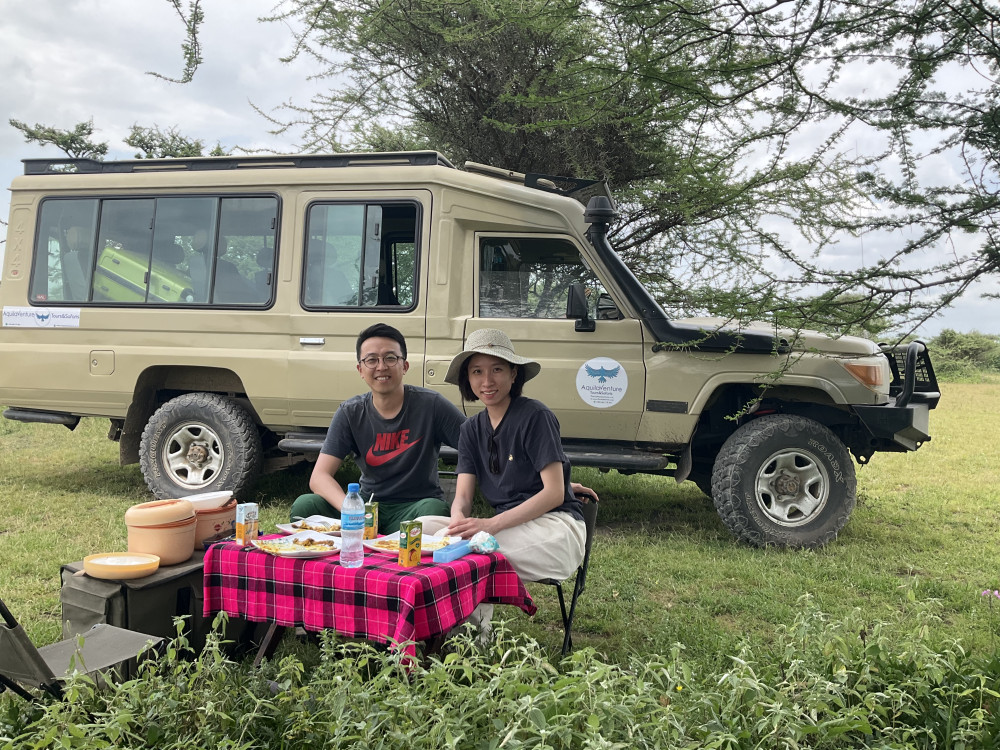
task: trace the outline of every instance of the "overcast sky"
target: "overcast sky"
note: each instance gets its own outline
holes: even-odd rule
[[[147,70],[178,78],[182,72],[181,45],[184,40],[181,21],[167,0],[4,0],[0,33],[0,99],[4,116],[0,122],[0,183],[5,188],[22,169],[21,158],[63,156],[57,148],[25,144],[22,135],[6,123],[9,118],[67,129],[92,118],[96,129],[93,140],[109,142],[108,159],[134,157],[122,142],[132,125],[174,127],[184,136],[203,140],[209,149],[218,141],[225,147],[254,147],[277,153],[296,152],[294,137],[268,135],[269,124],[251,107],[251,102],[267,112],[287,101],[305,104],[313,90],[306,77],[314,70],[304,61],[284,65],[278,59],[290,51],[291,39],[286,27],[255,20],[271,11],[274,0],[202,0],[206,18],[202,33],[204,61],[191,84],[173,84],[145,74]],[[919,333],[929,338],[944,327],[1000,334],[999,303],[979,298],[977,290]],[[4,193],[0,212],[6,221],[9,199]]]

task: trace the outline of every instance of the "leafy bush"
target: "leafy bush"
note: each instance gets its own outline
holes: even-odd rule
[[[145,663],[138,678],[100,690],[87,678],[71,679],[65,699],[32,706],[7,698],[0,719],[0,748],[18,748],[314,748],[640,748],[689,747],[710,748],[965,748],[995,746],[1000,740],[1000,723],[995,712],[997,661],[972,658],[955,641],[932,649],[923,626],[909,638],[891,640],[859,612],[833,623],[804,596],[796,621],[778,633],[772,653],[756,655],[747,647],[737,654],[726,671],[697,676],[677,644],[669,656],[637,655],[625,666],[604,663],[592,649],[579,650],[556,667],[533,640],[509,635],[500,625],[493,645],[480,651],[469,639],[456,639],[453,651],[422,666],[366,645],[324,638],[317,664],[307,670],[298,656],[289,655],[256,671],[226,658],[215,635],[197,659],[185,659],[186,642],[177,638],[164,659]],[[920,612],[924,621],[934,618],[932,601]]]
[[[945,329],[927,343],[931,350],[936,374],[944,379],[968,382],[978,382],[983,372],[1000,373],[1000,336],[973,331],[968,333],[960,333],[951,329]]]

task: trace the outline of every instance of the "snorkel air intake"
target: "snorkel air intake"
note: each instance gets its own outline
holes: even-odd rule
[[[737,351],[764,353],[786,353],[791,350],[786,340],[756,331],[713,330],[671,322],[662,308],[611,247],[607,237],[610,225],[618,216],[611,200],[603,194],[591,197],[584,212],[584,221],[590,225],[586,235],[611,275],[633,305],[644,323],[656,339],[654,352],[670,345],[701,351]]]

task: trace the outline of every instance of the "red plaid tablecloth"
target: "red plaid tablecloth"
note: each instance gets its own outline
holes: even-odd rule
[[[204,557],[204,613],[207,618],[219,611],[255,622],[267,621],[314,631],[331,628],[345,636],[363,638],[387,644],[406,644],[406,652],[414,653],[413,643],[448,631],[467,617],[482,602],[513,604],[532,616],[537,609],[525,587],[503,554],[471,554],[449,563],[425,563],[409,569],[398,565],[395,556],[368,552],[361,568],[349,569],[340,565],[337,557],[307,559],[278,557],[250,547],[222,542],[211,546]]]

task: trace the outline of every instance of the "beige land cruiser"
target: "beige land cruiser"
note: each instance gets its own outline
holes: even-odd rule
[[[877,451],[915,451],[928,437],[928,414],[940,398],[929,357],[919,342],[895,351],[862,339],[755,327],[729,331],[716,320],[671,320],[608,244],[614,207],[602,184],[578,179],[519,174],[472,163],[458,170],[437,152],[318,156],[237,157],[100,162],[81,159],[30,159],[12,185],[9,229],[0,295],[0,400],[9,419],[75,426],[81,417],[108,417],[123,463],[139,462],[152,493],[161,498],[223,488],[242,494],[270,459],[316,453],[337,404],[365,388],[355,371],[355,336],[372,322],[387,321],[406,334],[411,366],[407,382],[433,388],[460,405],[458,389],[444,382],[448,363],[470,332],[481,327],[502,327],[521,353],[544,363],[529,392],[555,410],[572,463],[693,480],[711,498],[734,535],[750,543],[814,547],[836,537],[856,503],[853,458],[863,464]]]

